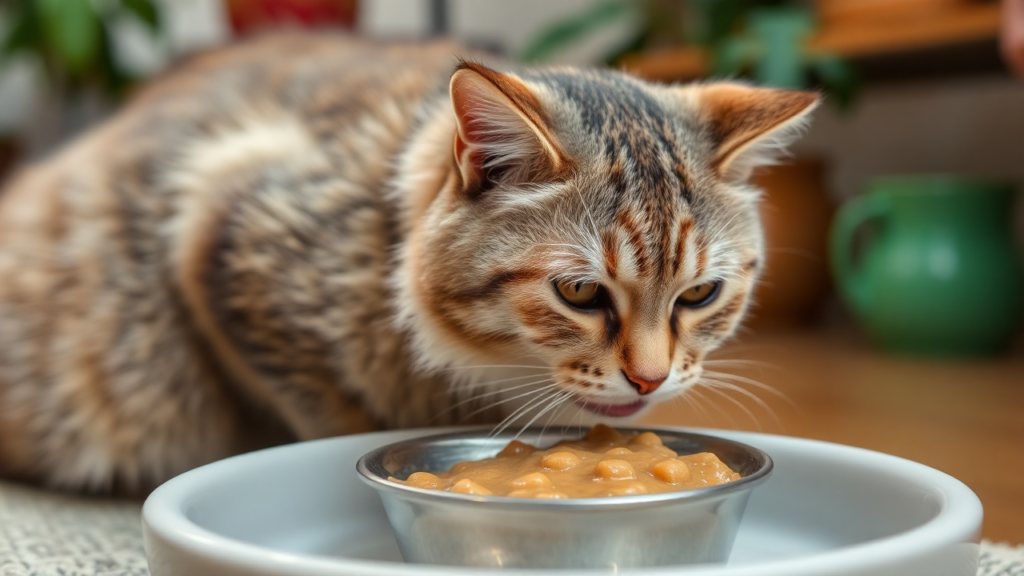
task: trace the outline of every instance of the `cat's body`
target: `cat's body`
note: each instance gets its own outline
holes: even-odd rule
[[[753,193],[725,170],[750,171],[723,148],[796,122],[813,106],[813,96],[780,93],[779,102],[745,115],[744,93],[724,93],[716,105],[680,88],[653,88],[614,73],[581,73],[568,70],[503,75],[464,63],[453,79],[456,46],[384,46],[328,35],[279,35],[201,57],[143,91],[123,113],[46,162],[23,172],[0,195],[0,473],[73,489],[143,489],[182,471],[254,446],[390,427],[460,422],[485,400],[460,405],[449,390],[462,368],[470,382],[491,379],[483,364],[544,365],[557,387],[550,385],[540,402],[591,401],[583,387],[610,402],[606,415],[634,405],[632,386],[641,394],[682,390],[705,352],[731,333],[745,306],[762,251]],[[688,329],[676,309],[676,295],[697,281],[723,284],[720,308]],[[606,312],[594,301],[566,311],[557,300],[611,276],[600,288]],[[701,107],[736,109],[735,118],[707,125]],[[754,136],[729,145],[737,123],[754,125]],[[715,199],[716,176],[735,188],[736,198]],[[662,118],[678,91],[679,119]]]

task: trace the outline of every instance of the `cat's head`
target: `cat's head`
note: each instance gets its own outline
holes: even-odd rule
[[[433,188],[420,203],[396,283],[404,306],[400,314],[427,366],[503,364],[515,359],[548,365],[554,388],[594,412],[612,416],[630,415],[646,405],[678,395],[699,380],[705,355],[733,333],[746,309],[764,259],[757,191],[746,182],[754,168],[770,162],[806,121],[819,99],[812,93],[756,88],[732,82],[660,87],[610,70],[544,69],[516,74],[500,73],[477,64],[463,62],[450,80],[450,101],[429,138],[444,147],[442,166],[419,180]]]

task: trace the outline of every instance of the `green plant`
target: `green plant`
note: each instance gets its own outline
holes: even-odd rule
[[[37,58],[54,90],[78,91],[96,88],[109,95],[119,96],[135,79],[114,55],[113,27],[121,18],[133,18],[140,22],[151,35],[159,37],[161,29],[160,13],[154,0],[0,0],[0,12],[8,24],[6,31],[0,33],[0,64],[14,55],[31,54]]]
[[[555,24],[536,37],[519,56],[527,62],[542,61],[588,36],[612,25],[627,21],[637,22],[636,32],[628,41],[605,55],[604,62],[614,66],[624,55],[669,45],[689,45],[699,48],[709,56],[711,75],[719,77],[749,77],[761,84],[787,88],[803,88],[820,85],[842,109],[853,102],[857,86],[855,70],[849,63],[834,54],[809,51],[805,45],[817,26],[813,14],[802,2],[779,0],[605,0],[586,11]]]
[[[810,10],[799,6],[758,7],[744,15],[743,25],[737,32],[727,35],[715,44],[713,74],[720,77],[748,74],[761,84],[783,88],[804,88],[813,84],[820,84],[840,108],[848,108],[853,102],[857,87],[856,75],[852,66],[834,53],[807,50],[807,43],[815,28],[814,16]]]

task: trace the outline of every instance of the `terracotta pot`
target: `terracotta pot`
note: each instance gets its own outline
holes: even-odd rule
[[[834,207],[824,188],[824,166],[818,160],[794,160],[790,164],[775,166],[754,177],[754,183],[766,190],[761,210],[766,236],[767,258],[765,271],[761,283],[755,291],[755,302],[747,324],[755,329],[793,327],[807,324],[816,320],[830,291],[830,279],[827,256],[828,231]]]
[[[225,7],[230,24],[236,34],[244,34],[269,28],[286,26],[311,27],[335,27],[352,28],[356,25],[358,0],[226,0]]]

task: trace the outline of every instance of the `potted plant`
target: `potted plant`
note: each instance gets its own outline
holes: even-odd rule
[[[114,26],[126,19],[135,19],[153,37],[159,36],[161,24],[160,14],[154,0],[0,0],[0,16],[9,24],[0,33],[0,67],[15,57],[26,57],[33,61],[41,71],[46,84],[29,133],[27,146],[31,152],[39,153],[49,148],[70,134],[98,118],[118,99],[125,94],[136,78],[115,55]]]

